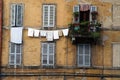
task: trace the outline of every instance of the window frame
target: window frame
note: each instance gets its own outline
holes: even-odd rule
[[[77,66],[80,67],[90,67],[91,65],[91,45],[89,44],[78,44],[77,47]],[[89,49],[88,58],[89,56],[89,62],[87,62],[88,64],[87,66],[85,62],[86,57],[85,59],[86,56],[85,51],[86,50],[85,45],[88,45]],[[80,59],[79,58],[81,55],[83,57],[82,61],[83,59],[82,63],[84,64],[79,64]],[[84,47],[81,49],[83,50],[82,54],[78,53],[80,52],[79,49],[80,46]]]
[[[42,12],[43,16],[43,21],[42,21],[44,29],[45,28],[51,28],[55,27],[56,14],[56,5],[52,4],[43,4],[42,8],[43,6],[42,10],[43,8]],[[51,18],[53,18],[52,22],[54,23],[50,25],[50,18],[51,20],[50,15],[51,15],[50,12],[50,7],[53,7],[53,15],[52,13],[53,17]],[[45,7],[48,7],[48,11],[47,9],[48,15],[47,13],[48,17],[47,19],[46,17],[47,21],[47,24],[45,24],[45,16],[44,17],[45,13]]]
[[[16,68],[22,64],[22,44],[10,43],[10,47],[9,50],[10,48],[9,53],[9,64],[10,66],[14,66],[14,68]],[[13,55],[14,56],[13,63],[12,62],[11,55]],[[17,58],[18,60],[17,55],[19,55],[19,63],[17,63]],[[19,46],[19,52],[20,50],[19,54],[17,51],[18,44]],[[12,52],[12,44],[14,47],[13,48],[14,52]]]
[[[42,66],[52,66],[52,68],[55,64],[55,43],[53,42],[42,42],[41,45],[41,60]],[[44,44],[47,45],[47,53],[45,55],[43,52],[43,46]],[[54,45],[52,46],[53,48],[53,54],[50,54],[50,49],[49,51],[50,47],[50,44]],[[46,62],[48,63],[44,64],[46,63],[43,63],[44,58],[43,60],[43,56],[47,56]],[[50,62],[49,56],[50,56],[54,57],[52,58],[53,62],[52,60],[53,64],[50,64],[49,60]]]

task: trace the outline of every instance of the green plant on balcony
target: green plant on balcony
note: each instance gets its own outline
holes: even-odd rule
[[[79,16],[79,12],[74,12],[73,14],[75,18]]]
[[[88,21],[84,21],[80,23],[74,23],[69,25],[70,33],[70,35],[76,35],[87,36],[96,38],[100,37],[101,25],[99,22],[93,23],[95,22],[91,22],[91,23]]]

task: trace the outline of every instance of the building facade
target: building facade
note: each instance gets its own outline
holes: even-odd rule
[[[120,46],[120,37],[119,35],[120,31],[119,7],[120,2],[118,0],[114,1],[110,0],[28,0],[3,0],[3,13],[4,13],[3,17],[2,50],[1,76],[1,80],[99,80],[103,79],[110,80],[120,80],[120,58],[119,60],[120,54],[119,55],[120,50],[119,48]]]

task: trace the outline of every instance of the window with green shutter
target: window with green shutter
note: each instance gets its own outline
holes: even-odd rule
[[[11,19],[10,24],[12,27],[22,27],[23,25],[23,4],[11,4],[11,17],[10,15]]]
[[[55,43],[42,43],[42,65],[45,66],[54,66],[54,61],[55,47]]]
[[[22,56],[21,50],[22,52],[21,48],[21,44],[10,43],[12,44],[10,44],[10,48],[9,61],[9,65],[14,66],[16,69],[16,67],[21,65],[21,54]]]

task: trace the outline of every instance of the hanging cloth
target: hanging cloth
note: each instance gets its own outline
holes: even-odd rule
[[[53,41],[53,31],[47,31],[46,34],[47,41]]]
[[[90,5],[88,4],[81,4],[80,7],[80,11],[86,11],[90,10]]]
[[[22,33],[23,27],[15,27],[13,28],[12,26],[10,34],[10,40],[12,43],[21,44],[22,42]]]
[[[46,32],[48,32],[44,30],[40,30],[40,36],[42,37],[46,37]]]
[[[39,37],[40,31],[38,30],[34,30],[34,37]]]
[[[55,30],[54,33],[54,39],[59,39],[59,37],[58,30]]]
[[[68,33],[69,29],[63,29],[62,31],[64,36],[68,36]]]
[[[30,28],[28,28],[28,35],[29,37],[33,37],[34,29]]]

